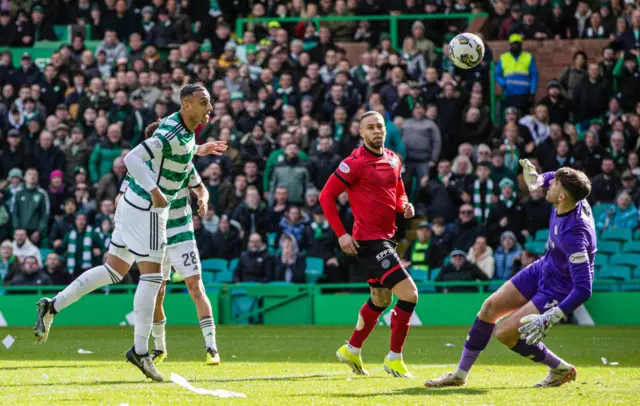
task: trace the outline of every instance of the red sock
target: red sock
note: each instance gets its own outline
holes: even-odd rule
[[[377,323],[380,315],[384,309],[376,306],[369,300],[361,308],[359,314],[358,322],[349,341],[349,344],[357,348],[361,348],[364,342],[373,330]]]
[[[391,330],[390,351],[397,353],[402,353],[402,347],[406,340],[410,326],[410,319],[416,304],[414,303],[399,300],[393,310],[391,318]]]

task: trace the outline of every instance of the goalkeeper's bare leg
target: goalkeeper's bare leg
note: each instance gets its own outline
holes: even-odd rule
[[[488,344],[495,330],[497,339],[514,351],[537,362],[543,363],[551,368],[559,368],[564,367],[566,363],[557,357],[541,343],[536,346],[530,346],[520,340],[520,334],[518,329],[521,325],[520,319],[527,315],[539,313],[536,307],[524,297],[511,281],[507,281],[484,302],[471,329],[468,334],[460,361],[455,372],[446,374],[437,379],[429,380],[424,385],[428,387],[459,386],[465,385],[470,369]],[[539,386],[558,386],[558,380],[546,378]],[[496,322],[505,315],[510,315],[503,320],[496,326]],[[570,370],[573,370],[573,378],[564,381],[575,379],[575,370],[569,365]],[[570,375],[568,370],[563,376]],[[550,384],[541,385],[546,382]]]

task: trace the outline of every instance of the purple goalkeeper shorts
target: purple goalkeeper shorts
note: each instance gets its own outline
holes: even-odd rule
[[[562,280],[554,276],[551,271],[544,267],[544,261],[541,259],[536,261],[512,277],[511,281],[524,297],[532,302],[541,314],[563,301],[569,294],[572,288],[570,282]]]

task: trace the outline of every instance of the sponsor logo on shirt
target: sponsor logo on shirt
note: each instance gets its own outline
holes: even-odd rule
[[[577,264],[586,263],[588,259],[587,254],[583,252],[580,252],[572,254],[569,257],[569,261],[574,264]]]
[[[350,172],[350,168],[345,162],[341,162],[338,168],[341,172],[345,173],[345,174]]]

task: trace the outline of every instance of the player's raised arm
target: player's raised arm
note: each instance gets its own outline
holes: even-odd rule
[[[539,175],[534,165],[527,159],[521,159],[520,164],[523,168],[523,175],[526,183],[530,191],[536,190],[541,187],[545,189],[549,187],[549,182],[555,178],[555,172],[547,172]]]

